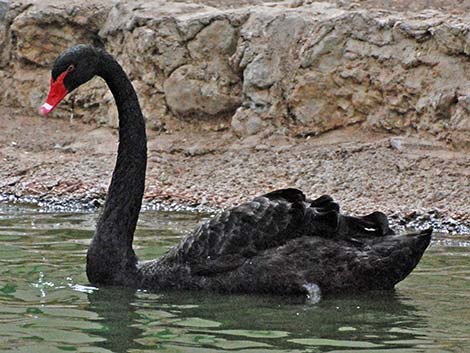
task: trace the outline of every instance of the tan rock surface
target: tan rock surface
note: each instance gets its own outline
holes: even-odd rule
[[[400,133],[405,132],[429,134],[460,147],[468,147],[470,118],[467,113],[470,94],[468,56],[470,52],[467,35],[470,28],[470,19],[462,13],[455,15],[429,10],[413,13],[362,9],[371,7],[371,2],[336,2],[288,1],[284,2],[240,1],[228,6],[226,2],[210,1],[86,1],[67,3],[56,1],[13,1],[9,3],[3,0],[0,7],[1,89],[0,104],[24,109],[32,113],[46,94],[49,68],[54,57],[65,48],[79,42],[103,45],[118,58],[138,89],[144,111],[151,128],[170,131],[190,125],[216,128],[221,122],[239,136],[255,134],[262,130],[300,136],[312,135],[353,124],[370,129]],[[56,114],[63,117],[75,117],[113,126],[117,123],[113,101],[100,82],[92,82],[87,87],[72,95]],[[397,0],[389,3],[388,8],[406,9],[404,3]],[[430,4],[439,9],[438,0]]]

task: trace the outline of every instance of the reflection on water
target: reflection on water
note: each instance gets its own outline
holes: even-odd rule
[[[434,343],[427,338],[424,329],[426,320],[420,316],[414,306],[403,302],[395,293],[375,293],[367,297],[327,299],[316,305],[309,305],[299,298],[290,298],[216,295],[205,293],[171,293],[153,294],[109,289],[95,291],[88,296],[90,303],[89,309],[103,318],[102,324],[107,328],[100,331],[107,340],[101,346],[116,352],[125,352],[152,346],[169,352],[202,350],[200,351],[264,348],[262,350],[289,352],[315,347],[314,351],[328,352],[333,349],[354,348],[364,349],[375,348],[399,349],[415,347],[417,343]]]
[[[96,214],[51,214],[28,208],[0,205],[0,351],[31,352],[199,352],[390,352],[470,352],[470,334],[468,329],[470,293],[470,236],[448,237],[439,235],[414,273],[393,292],[379,292],[363,295],[323,298],[318,304],[310,304],[301,298],[236,295],[221,295],[203,292],[174,292],[150,293],[119,288],[96,288],[88,286],[84,267],[86,250],[94,228]],[[160,255],[198,222],[202,216],[190,214],[149,213],[143,213],[137,234],[137,252],[142,259],[149,259]]]

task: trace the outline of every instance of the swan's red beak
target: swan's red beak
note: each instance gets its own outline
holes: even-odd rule
[[[39,114],[45,116],[53,110],[67,94],[69,92],[64,85],[63,81],[65,77],[68,72],[66,71],[59,75],[55,81],[51,78],[50,86],[50,90],[47,98],[45,103],[39,108]]]

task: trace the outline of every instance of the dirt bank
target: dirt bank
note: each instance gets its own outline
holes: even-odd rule
[[[357,214],[370,212],[377,209],[401,218],[436,218],[470,224],[470,157],[468,153],[451,151],[445,145],[423,139],[412,138],[404,139],[387,134],[374,134],[365,130],[350,127],[310,138],[292,138],[276,135],[264,138],[260,135],[239,140],[228,132],[199,131],[192,133],[159,134],[149,130],[149,163],[145,198],[147,203],[178,203],[216,207],[227,207],[241,202],[261,193],[284,187],[298,187],[312,197],[327,193],[336,198],[347,212]],[[95,204],[102,203],[114,164],[117,137],[116,130],[75,121],[24,115],[3,109],[0,114],[0,121],[3,131],[0,135],[0,157],[3,163],[0,173],[2,194],[21,196],[34,196],[42,200],[57,198]]]

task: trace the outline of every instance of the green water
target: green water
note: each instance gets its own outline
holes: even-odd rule
[[[0,205],[0,352],[207,352],[470,352],[470,236],[437,236],[417,269],[393,291],[350,297],[323,298],[318,304],[310,304],[300,299],[264,296],[224,295],[196,292],[149,293],[118,288],[94,288],[89,286],[85,274],[85,253],[94,228],[96,214],[43,213],[30,208]],[[201,215],[147,212],[142,215],[136,237],[137,253],[141,259],[150,259],[160,255],[200,221]]]

